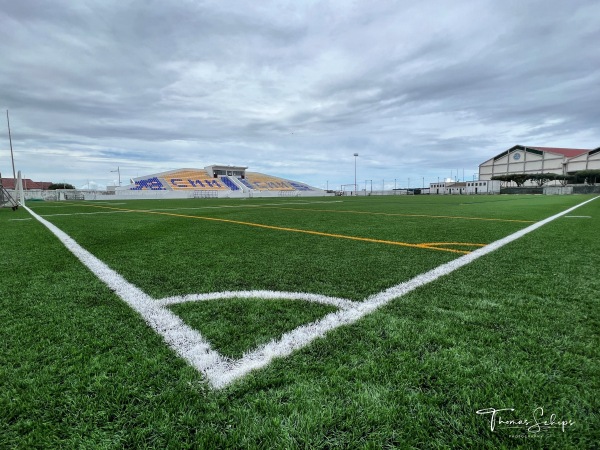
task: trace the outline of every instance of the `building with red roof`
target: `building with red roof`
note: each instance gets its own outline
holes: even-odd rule
[[[497,175],[520,174],[552,173],[561,175],[573,173],[580,170],[600,169],[600,147],[595,149],[580,149],[516,145],[479,165],[479,180],[488,180]]]
[[[37,182],[30,179],[23,179],[23,190],[47,190],[52,183],[53,182]],[[15,188],[15,180],[12,178],[1,178],[0,181],[1,185],[6,189],[11,190]]]

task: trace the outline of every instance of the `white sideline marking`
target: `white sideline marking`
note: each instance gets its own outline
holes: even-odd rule
[[[246,375],[251,371],[266,366],[275,358],[287,356],[296,350],[303,348],[314,340],[341,326],[351,324],[393,300],[458,269],[487,254],[598,198],[595,197],[472,252],[367,298],[362,302],[353,302],[349,300],[311,294],[263,291],[228,292],[171,297],[157,301],[153,299],[83,248],[64,232],[26,207],[27,211],[50,230],[75,256],[122,299],[142,316],[148,325],[158,333],[174,351],[196,369],[204,374],[213,387],[219,389]],[[316,321],[299,327],[245,354],[238,361],[224,357],[214,350],[198,331],[191,328],[168,309],[168,305],[189,301],[198,301],[231,297],[242,298],[290,298],[331,304],[340,307],[338,311],[331,313]]]
[[[199,207],[168,208],[144,210],[143,212],[173,211],[196,210],[216,209],[239,208],[258,208],[271,206],[292,205],[304,205],[336,203],[341,203],[344,201],[338,200],[334,201],[320,201],[310,202],[306,201],[288,202],[262,204],[240,205],[223,205]],[[127,210],[128,211],[107,211],[89,212],[69,213],[43,214],[43,217],[67,216],[86,215],[108,214],[125,213],[135,213],[143,210]],[[94,202],[91,204],[83,204],[77,206],[85,206],[106,205],[110,206],[117,205],[123,205],[127,203]],[[44,208],[48,206],[40,206]],[[71,204],[67,206],[73,206]]]
[[[217,209],[225,209],[248,208],[257,208],[274,206],[291,205],[305,205],[322,204],[341,203],[344,201],[338,200],[333,201],[315,201],[311,202],[307,201],[300,201],[258,204],[251,204],[229,205],[220,205],[197,207],[164,208],[151,209],[143,210],[146,211],[171,211],[194,210]]]
[[[129,213],[136,212],[132,210],[128,210],[126,211],[98,211],[92,212],[70,213],[66,213],[48,214],[44,214],[43,217],[48,217],[67,216],[88,215],[110,214],[125,213]]]

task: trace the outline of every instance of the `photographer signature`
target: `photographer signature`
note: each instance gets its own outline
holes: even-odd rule
[[[482,415],[489,415],[490,427],[491,431],[497,429],[521,429],[525,430],[529,433],[538,433],[554,429],[561,429],[564,433],[566,428],[572,426],[575,422],[572,420],[558,420],[556,414],[552,414],[548,417],[544,419],[544,411],[543,407],[538,407],[533,410],[532,418],[528,419],[515,418],[507,419],[508,413],[514,412],[515,408],[501,408],[503,409],[487,408],[478,410],[475,414]]]

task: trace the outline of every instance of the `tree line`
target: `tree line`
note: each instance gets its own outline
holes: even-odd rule
[[[68,189],[74,189],[76,188],[72,185],[68,183],[52,183],[48,188],[48,190]]]
[[[594,185],[600,181],[600,170],[584,170],[569,174],[542,173],[530,174],[517,174],[519,173],[500,175],[496,175],[491,178],[493,180],[498,180],[504,183],[514,182],[519,187],[523,186],[528,180],[534,182],[537,186],[541,187],[550,181],[558,181],[561,186],[565,186],[568,184],[576,184],[585,183]]]

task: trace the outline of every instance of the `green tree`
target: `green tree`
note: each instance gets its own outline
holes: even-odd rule
[[[527,174],[513,174],[510,176],[512,181],[516,183],[518,187],[522,187],[525,183],[526,181],[530,179],[531,175]]]
[[[600,182],[600,170],[583,170],[581,171],[575,172],[576,182],[586,182],[589,184],[594,185],[598,182]]]
[[[48,188],[48,190],[68,189],[74,189],[76,188],[72,185],[67,183],[52,183]]]
[[[533,180],[540,188],[544,185],[549,181],[555,180],[557,176],[558,175],[551,173],[537,173],[539,174],[534,174],[530,175],[529,179]]]
[[[559,181],[559,182],[561,186],[565,186],[571,182],[572,182],[575,180],[575,176],[571,175],[556,175],[555,178],[555,180]]]
[[[491,180],[497,180],[501,182],[501,186],[504,187],[511,181],[513,180],[509,179],[510,176],[508,175],[495,175],[491,177]]]

